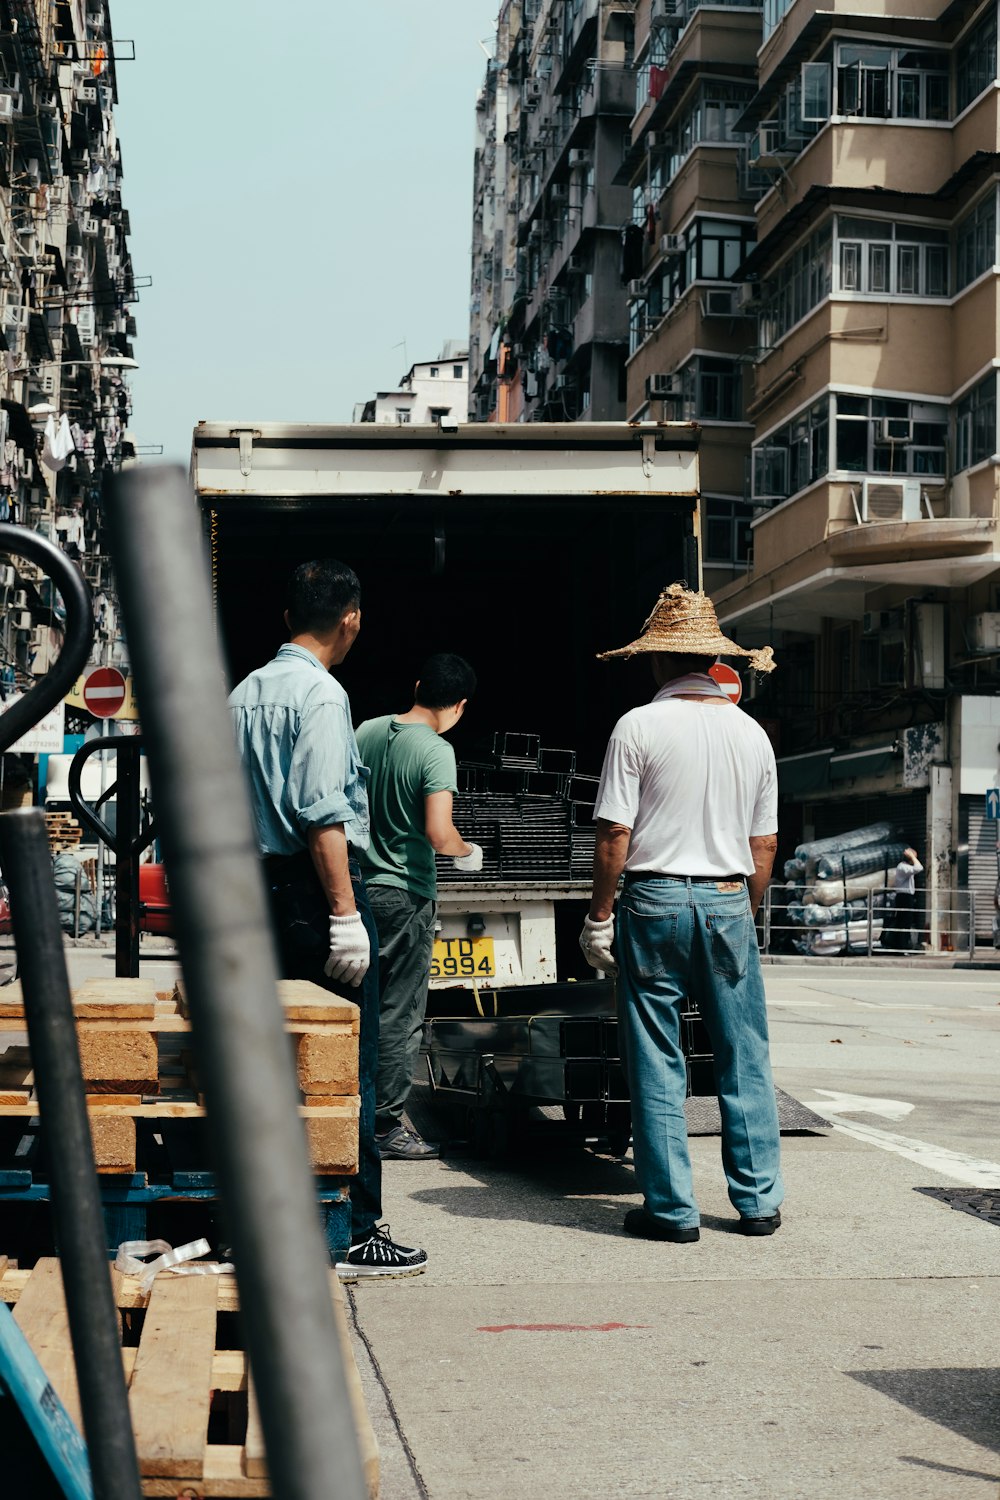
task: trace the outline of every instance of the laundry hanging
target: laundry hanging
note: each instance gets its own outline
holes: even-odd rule
[[[74,446],[68,417],[63,413],[57,429],[54,417],[50,415],[46,423],[41,461],[51,472],[58,472],[63,469],[74,450]]]

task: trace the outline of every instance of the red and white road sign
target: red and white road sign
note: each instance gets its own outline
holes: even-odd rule
[[[726,694],[734,703],[738,704],[742,695],[742,684],[739,674],[731,667],[722,663],[716,663],[709,670],[709,674],[723,689]]]
[[[99,718],[111,718],[123,707],[126,695],[126,681],[121,672],[112,667],[101,667],[91,672],[85,681],[83,691],[84,703],[89,712]]]

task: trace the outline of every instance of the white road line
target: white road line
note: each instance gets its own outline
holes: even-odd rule
[[[970,1187],[989,1188],[1000,1188],[1000,1164],[942,1148],[921,1141],[891,1133],[866,1124],[841,1121],[833,1125],[833,1129],[884,1150],[890,1151],[916,1163],[923,1168]],[[817,1101],[815,1108],[821,1111],[824,1106],[822,1101]]]

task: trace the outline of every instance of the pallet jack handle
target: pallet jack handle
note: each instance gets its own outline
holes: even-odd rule
[[[40,808],[0,813],[0,855],[11,892],[11,908],[39,1111],[48,1139],[57,1145],[50,1151],[51,1207],[63,1281],[95,1500],[140,1500],[141,1488],[122,1363],[118,1315],[112,1293],[100,1196],[91,1148],[91,1137],[46,826]],[[65,642],[55,665],[23,699],[0,717],[0,753],[4,752],[64,698],[89,656],[94,630],[90,590],[80,571],[54,543],[20,526],[0,524],[0,550],[38,562],[58,589],[66,606]]]

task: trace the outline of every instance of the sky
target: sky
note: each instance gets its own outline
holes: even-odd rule
[[[187,464],[197,420],[348,422],[355,403],[396,384],[412,362],[437,356],[445,339],[468,337],[475,104],[494,32],[499,0],[196,0],[110,0],[114,38],[135,43],[135,60],[117,63],[118,119],[134,273],[153,278],[134,309],[138,327],[132,427],[140,446],[163,444],[165,460]]]

